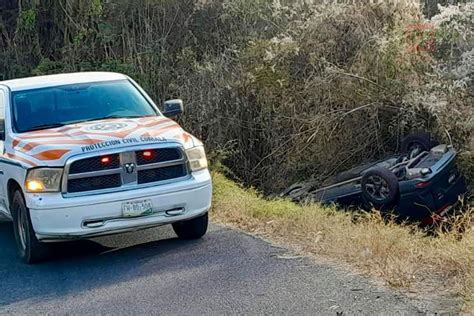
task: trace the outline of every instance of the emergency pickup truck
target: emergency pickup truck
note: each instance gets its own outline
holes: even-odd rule
[[[198,239],[206,233],[208,224],[208,212],[211,206],[212,184],[202,141],[183,130],[173,119],[183,112],[182,100],[165,101],[162,113],[153,101],[137,83],[123,74],[91,72],[43,76],[0,82],[0,215],[12,221],[19,255],[27,264],[46,259],[51,250],[51,243],[133,231],[167,224],[171,224],[178,237],[184,239]]]

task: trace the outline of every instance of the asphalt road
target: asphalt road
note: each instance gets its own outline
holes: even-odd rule
[[[334,315],[377,314],[411,315],[440,312],[454,313],[455,307],[450,310],[440,310],[442,304],[411,299],[403,295],[376,286],[364,278],[325,264],[318,264],[308,259],[293,257],[282,248],[277,248],[261,240],[226,228],[213,226],[207,236],[200,241],[186,242],[177,240],[168,226],[129,234],[67,244],[56,247],[56,257],[50,262],[32,266],[20,263],[15,254],[11,223],[0,223],[0,314],[177,314],[181,315],[216,314],[290,314]]]

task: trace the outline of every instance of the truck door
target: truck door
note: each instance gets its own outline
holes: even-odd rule
[[[5,87],[0,86],[0,220],[2,219],[2,215],[8,215],[9,213],[7,209],[6,196],[7,198],[7,190],[5,182],[5,167],[9,165],[2,163],[2,160],[1,160],[5,153],[5,108],[6,106],[8,93]]]

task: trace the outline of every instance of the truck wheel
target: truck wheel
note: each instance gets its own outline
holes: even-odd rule
[[[402,146],[401,144],[402,153],[406,154],[408,157],[415,156],[424,151],[428,151],[439,144],[433,137],[430,133],[426,132],[420,132],[409,135],[402,140]]]
[[[378,209],[385,209],[394,206],[399,193],[399,185],[398,180],[394,174],[389,170],[378,166],[367,171],[363,176],[361,182],[362,194],[364,201],[368,202],[372,206]]]
[[[205,235],[207,231],[208,225],[208,212],[206,214],[196,218],[189,220],[172,224],[173,229],[177,235],[181,239],[198,239]]]
[[[26,206],[26,204],[22,194],[19,190],[14,193],[11,209],[12,212],[14,233],[19,256],[25,263],[30,264],[44,260],[48,257],[49,249],[49,245],[39,242],[35,234],[31,221],[29,210]]]

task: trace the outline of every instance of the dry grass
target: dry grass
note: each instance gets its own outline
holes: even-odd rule
[[[317,205],[299,206],[287,201],[276,200],[272,201],[265,200],[255,191],[242,188],[219,173],[213,173],[215,188],[213,216],[214,221],[235,227],[270,239],[278,243],[290,246],[298,251],[347,263],[363,273],[382,279],[390,286],[428,293],[436,287],[436,293],[443,291],[455,294],[463,294],[466,302],[465,310],[471,310],[474,284],[474,231],[472,225],[472,216],[464,217],[471,221],[462,238],[457,233],[446,233],[436,237],[429,237],[418,229],[414,227],[398,225],[394,223],[386,223],[377,215],[363,215],[355,221],[352,215],[338,210]]]

